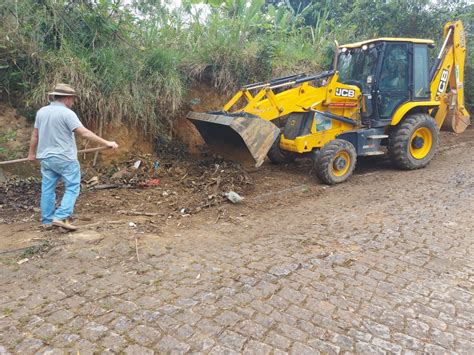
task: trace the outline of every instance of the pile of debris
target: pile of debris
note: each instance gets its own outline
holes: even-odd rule
[[[87,188],[100,190],[105,189],[128,188],[141,189],[158,188],[164,197],[172,194],[181,196],[189,202],[186,209],[196,211],[218,204],[227,199],[234,203],[242,201],[239,194],[244,192],[252,183],[248,173],[239,165],[214,156],[205,156],[199,159],[185,158],[169,156],[159,157],[149,154],[143,155],[131,155],[126,159],[111,166],[98,168],[86,167],[83,171],[83,178]]]
[[[111,164],[93,167],[91,162],[82,164],[82,191],[109,190],[114,189],[107,195],[115,198],[117,202],[112,209],[127,208],[131,211],[147,208],[157,215],[177,215],[184,216],[197,213],[204,209],[224,203],[239,203],[253,185],[248,173],[239,165],[215,156],[205,154],[197,159],[183,154],[166,151],[158,155],[146,154],[131,154],[123,160]],[[0,211],[9,212],[8,221],[21,218],[19,211],[39,212],[39,202],[41,190],[41,183],[39,178],[22,178],[14,177],[0,185]],[[88,206],[95,203],[84,196],[80,199]],[[61,196],[62,185],[60,182],[58,195]],[[149,201],[148,206],[144,205],[144,201]],[[94,195],[89,195],[89,199],[94,199]]]
[[[39,179],[35,178],[25,178],[13,177],[0,185],[0,211],[4,210],[8,210],[16,212],[23,211],[37,211],[39,205],[39,201],[41,189],[41,183]]]

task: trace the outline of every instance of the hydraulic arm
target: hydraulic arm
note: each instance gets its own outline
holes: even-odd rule
[[[440,106],[432,112],[439,128],[443,126],[452,130],[457,133],[462,133],[470,123],[469,114],[465,107],[464,100],[464,86],[463,82],[465,66],[464,65],[466,53],[466,38],[461,21],[455,21],[446,23],[444,30],[444,41],[437,58],[430,72],[432,100],[440,101]]]

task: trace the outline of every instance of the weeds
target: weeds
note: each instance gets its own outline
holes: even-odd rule
[[[108,123],[125,123],[136,127],[143,132],[170,136],[175,116],[185,107],[187,89],[198,80],[212,85],[222,93],[229,94],[242,84],[297,72],[314,72],[330,66],[335,38],[342,42],[382,35],[395,35],[431,37],[434,30],[440,37],[441,27],[446,19],[464,18],[468,39],[472,39],[472,14],[474,6],[460,1],[456,5],[430,4],[427,0],[387,2],[337,0],[339,1],[284,1],[271,6],[264,0],[207,1],[207,16],[195,6],[196,0],[183,1],[183,6],[171,9],[161,2],[127,2],[123,6],[112,0],[94,1],[61,1],[5,0],[0,5],[0,96],[8,99],[27,112],[33,112],[48,101],[46,93],[58,82],[66,82],[78,89],[80,98],[75,109],[90,128],[104,127]],[[466,86],[472,87],[472,57],[468,63]],[[408,14],[403,14],[397,9],[405,3]],[[466,90],[468,103],[474,102],[470,90]]]
[[[42,240],[41,244],[33,246],[27,248],[20,254],[18,258],[19,260],[27,258],[31,258],[35,256],[43,255],[50,251],[55,245],[54,244],[51,240]]]
[[[5,316],[9,317],[13,312],[13,310],[12,309],[7,307],[8,308],[4,308],[3,312],[4,316]]]

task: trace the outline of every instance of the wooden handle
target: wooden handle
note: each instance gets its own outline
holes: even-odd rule
[[[91,148],[80,150],[76,153],[87,153],[94,152],[106,149],[110,149],[109,147],[103,146],[101,147]],[[4,165],[17,163],[24,162],[28,161],[28,158],[22,158],[20,159],[12,160],[0,162],[0,165]]]

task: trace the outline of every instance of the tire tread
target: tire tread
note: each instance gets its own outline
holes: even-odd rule
[[[357,155],[355,149],[351,143],[340,139],[336,139],[326,144],[321,150],[315,162],[316,176],[323,182],[327,184],[331,185],[345,181],[352,173],[355,167],[356,163]],[[331,168],[331,163],[335,155],[343,149],[349,151],[351,156],[352,162],[351,161],[352,166],[346,175],[345,179],[336,179],[330,174]]]
[[[272,145],[270,149],[267,154],[267,156],[272,164],[286,164],[294,162],[296,158],[296,154],[292,152],[285,152],[283,153],[281,148],[279,146],[280,141],[281,137],[281,132],[280,134]]]
[[[438,144],[437,129],[436,125],[432,117],[424,113],[417,113],[411,115],[406,118],[397,126],[395,128],[390,135],[388,146],[388,155],[393,164],[399,168],[406,170],[412,170],[422,168],[428,164],[431,159],[433,154],[432,152],[428,153],[429,159],[418,164],[413,163],[409,158],[409,150],[408,146],[411,136],[420,123],[429,128],[434,128],[433,141],[433,145],[432,150],[436,150]]]

